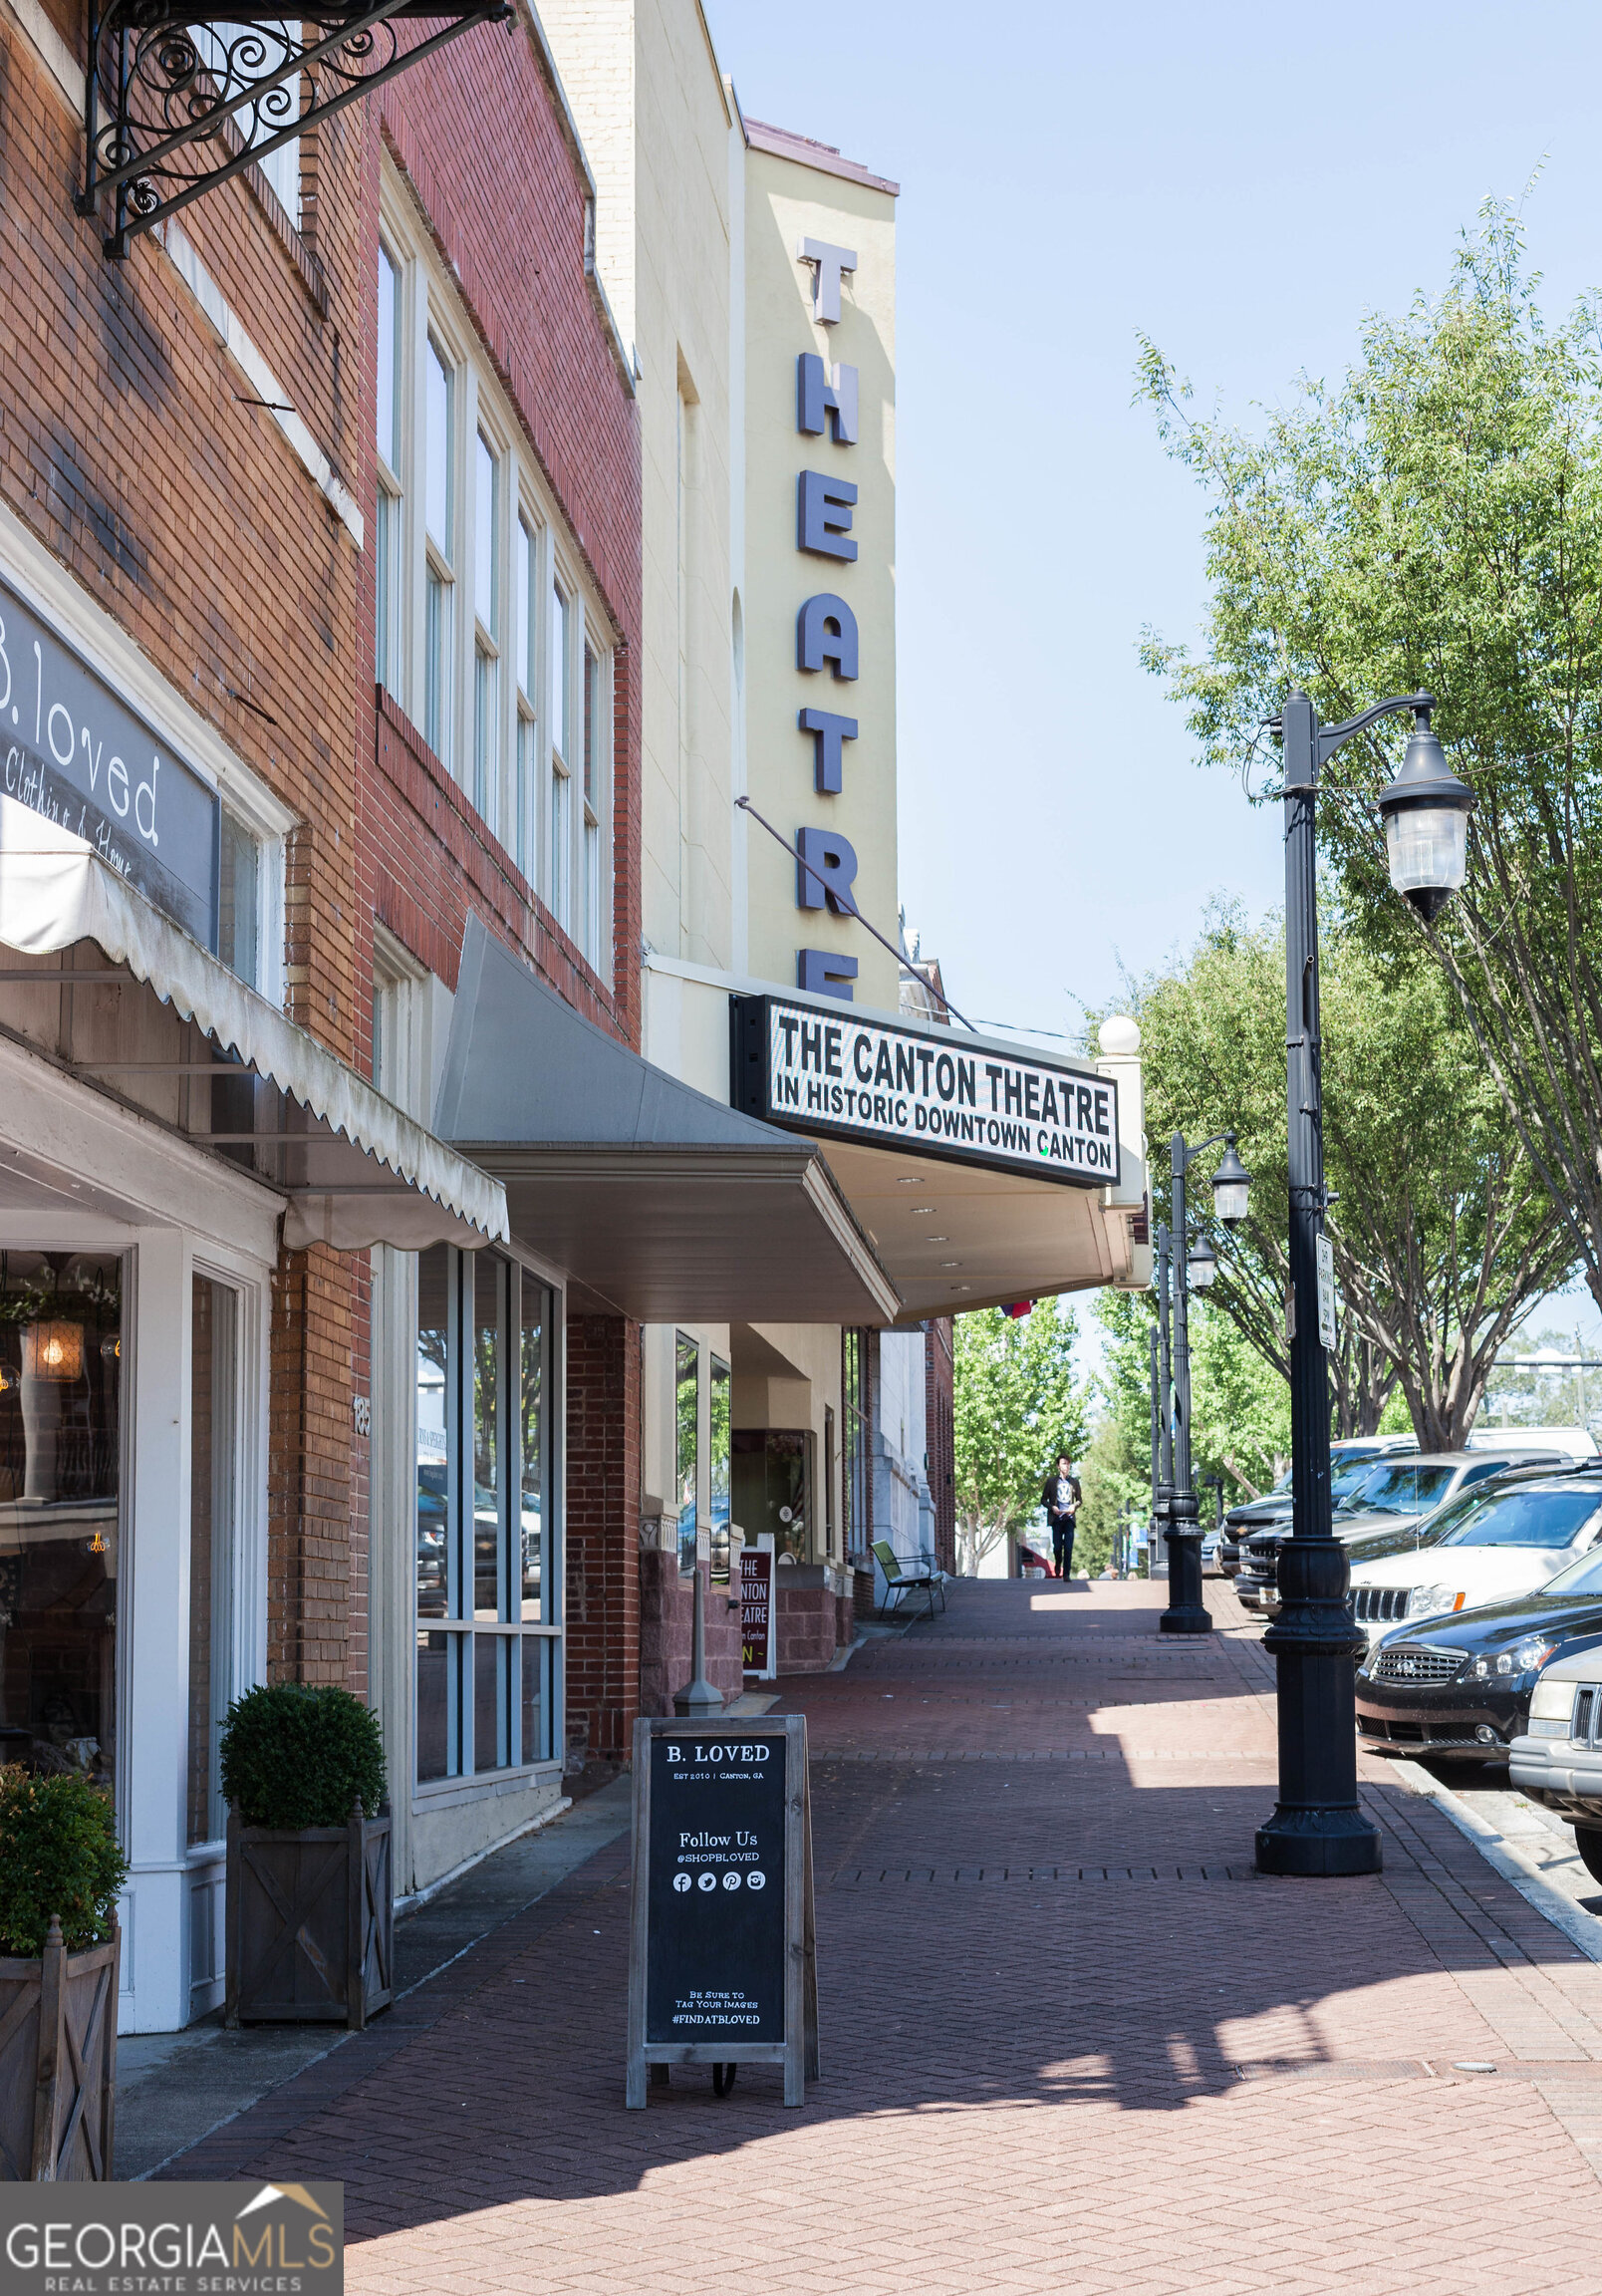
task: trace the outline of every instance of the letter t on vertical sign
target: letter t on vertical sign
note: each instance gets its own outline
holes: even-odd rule
[[[813,735],[815,744],[815,788],[819,794],[840,794],[843,788],[843,742],[858,737],[858,719],[834,713],[805,707],[797,714],[800,730]]]
[[[827,326],[838,323],[841,316],[840,290],[842,273],[849,272],[854,274],[858,260],[856,252],[840,246],[803,237],[797,244],[797,260],[814,266],[813,293],[813,315],[816,322]]]

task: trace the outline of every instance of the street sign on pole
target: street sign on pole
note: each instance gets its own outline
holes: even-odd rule
[[[634,1730],[634,1826],[626,2103],[635,2110],[647,2106],[648,2065],[667,2081],[671,2064],[711,2065],[720,2095],[741,2062],[782,2065],[786,2106],[802,2106],[806,2079],[819,2077],[813,1874],[805,1716],[757,1718],[723,1715],[699,1720],[639,1717]]]
[[[1336,1330],[1335,1282],[1333,1249],[1326,1235],[1320,1234],[1315,1241],[1319,1334],[1320,1343],[1326,1351],[1333,1351],[1337,1345]]]

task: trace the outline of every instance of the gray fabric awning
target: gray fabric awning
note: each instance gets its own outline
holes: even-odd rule
[[[658,1068],[576,1012],[473,917],[466,928],[457,993],[434,1117],[436,1132],[504,1185],[512,1238],[567,1272],[581,1308],[588,1302],[644,1321],[756,1319],[878,1324],[893,1321],[902,1303],[816,1146],[738,1113]]]

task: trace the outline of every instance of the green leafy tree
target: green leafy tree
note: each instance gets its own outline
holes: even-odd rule
[[[1405,728],[1387,720],[1347,744],[1325,769],[1319,833],[1341,897],[1378,958],[1411,982],[1406,960],[1424,946],[1461,1001],[1483,1073],[1500,1097],[1509,1139],[1499,1152],[1503,1200],[1539,1187],[1602,1305],[1602,334],[1590,299],[1554,327],[1543,319],[1516,216],[1492,204],[1463,243],[1443,294],[1364,326],[1359,359],[1337,387],[1308,382],[1251,431],[1191,416],[1188,389],[1149,344],[1141,376],[1169,446],[1211,496],[1207,541],[1211,599],[1204,649],[1198,658],[1149,636],[1147,662],[1170,681],[1207,760],[1239,769],[1290,686],[1301,686],[1329,721],[1389,695],[1427,688],[1441,699],[1437,722],[1454,768],[1476,792],[1467,889],[1427,927],[1390,890],[1373,798],[1398,765]],[[1461,1425],[1482,1366],[1456,1375],[1445,1425]]]
[[[1193,1476],[1200,1500],[1213,1477],[1223,1482],[1225,1507],[1259,1495],[1281,1475],[1289,1456],[1289,1392],[1284,1376],[1262,1357],[1229,1317],[1198,1298],[1191,1302],[1192,1428]],[[1084,1468],[1085,1503],[1080,1530],[1109,1546],[1126,1503],[1143,1524],[1149,1517],[1151,1496],[1150,1334],[1155,1318],[1154,1296],[1107,1291],[1099,1294],[1095,1309],[1103,1334],[1102,1362],[1094,1381],[1094,1399],[1099,1408]],[[1203,1501],[1201,1519],[1209,1523],[1212,1510]]]
[[[1074,1377],[1073,1353],[1078,1328],[1073,1311],[1050,1299],[1040,1301],[1028,1316],[1012,1319],[997,1307],[958,1316],[954,1324],[954,1464],[958,1569],[966,1575],[1038,1510],[1042,1485],[1059,1452],[1077,1460],[1084,1444],[1087,1423],[1086,1396]]]
[[[1371,1435],[1398,1388],[1425,1449],[1457,1448],[1472,1426],[1496,1352],[1536,1298],[1565,1282],[1574,1258],[1568,1230],[1538,1184],[1448,985],[1420,952],[1381,960],[1354,929],[1336,924],[1326,934],[1321,961],[1325,1160],[1339,1303],[1332,1381],[1336,1434]],[[1148,1134],[1156,1142],[1179,1130],[1195,1141],[1233,1128],[1253,1180],[1247,1226],[1218,1251],[1218,1277],[1209,1297],[1281,1378],[1289,1374],[1283,1300],[1288,1291],[1284,937],[1277,922],[1248,928],[1234,910],[1216,910],[1184,964],[1130,992],[1141,1022]],[[1197,1165],[1193,1194],[1204,1209],[1210,1158]]]

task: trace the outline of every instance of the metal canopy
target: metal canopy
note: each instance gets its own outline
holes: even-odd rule
[[[478,24],[506,20],[512,11],[503,0],[356,0],[289,19],[254,15],[247,7],[224,15],[178,0],[90,0],[85,105],[86,174],[75,204],[82,215],[102,214],[105,254],[121,260],[134,234],[149,228]],[[402,47],[397,27],[422,19],[439,27]]]
[[[656,1067],[577,1013],[475,918],[468,920],[434,1128],[505,1185],[512,1238],[568,1272],[579,1307],[589,1303],[642,1320],[891,1322],[902,1302],[816,1146],[730,1109]]]
[[[828,1156],[836,1178],[903,1299],[901,1323],[1098,1287],[1123,1275],[1125,1210],[1108,1210],[1100,1192],[861,1144],[829,1140]]]
[[[70,832],[0,793],[0,1025],[22,1043],[202,1151],[215,1150],[285,1201],[284,1241],[292,1247],[321,1242],[349,1251],[386,1243],[407,1250],[446,1240],[470,1249],[506,1237],[506,1205],[499,1185],[429,1134],[201,948]]]

